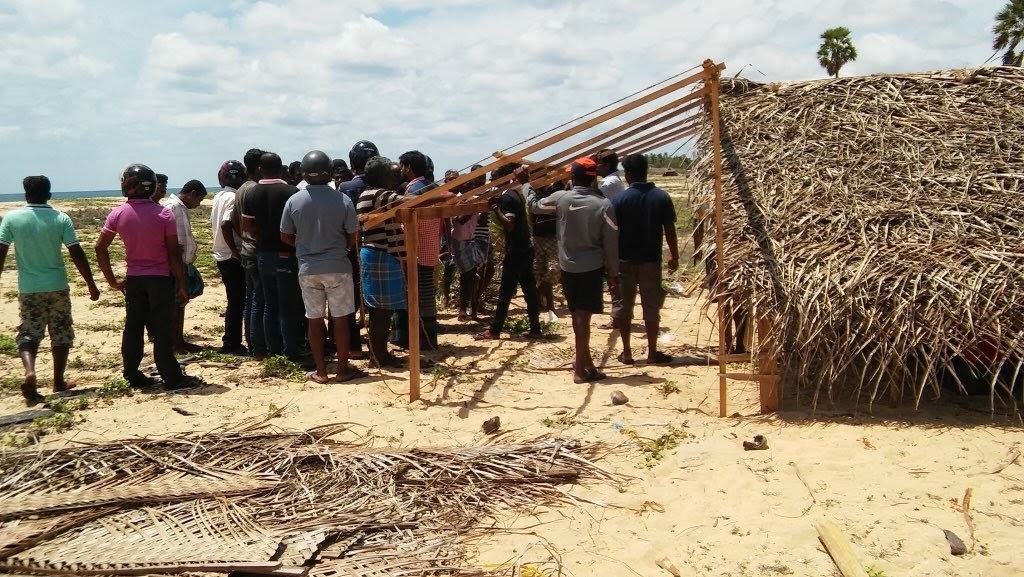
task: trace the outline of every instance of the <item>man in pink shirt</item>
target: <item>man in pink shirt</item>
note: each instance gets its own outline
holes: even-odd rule
[[[178,389],[202,385],[202,380],[184,374],[173,353],[172,331],[176,304],[173,279],[177,279],[177,299],[187,303],[187,298],[175,221],[170,210],[150,200],[155,188],[157,175],[145,165],[133,164],[125,169],[121,177],[122,194],[128,198],[126,203],[110,211],[96,244],[97,262],[108,284],[126,296],[126,317],[122,337],[123,376],[134,387],[148,387],[154,382],[139,370],[144,352],[143,332],[148,323],[151,330],[154,358],[165,388]],[[126,279],[118,280],[111,269],[109,248],[116,235],[125,245]]]

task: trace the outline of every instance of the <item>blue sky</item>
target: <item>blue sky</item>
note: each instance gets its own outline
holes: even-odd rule
[[[367,0],[359,3],[325,0],[222,1],[0,0],[0,179],[0,193],[20,193],[23,175],[48,174],[56,190],[117,189],[119,170],[130,162],[142,162],[169,175],[172,188],[194,177],[215,188],[217,166],[254,146],[278,152],[288,162],[315,148],[343,158],[355,140],[372,139],[391,158],[414,148],[433,156],[438,169],[461,168],[511,144],[711,58],[752,79],[772,82],[824,77],[814,55],[823,29],[841,24],[851,28],[860,57],[841,71],[844,76],[979,66],[991,56],[991,25],[1004,0],[715,0],[594,0],[587,2],[473,2],[464,0]]]

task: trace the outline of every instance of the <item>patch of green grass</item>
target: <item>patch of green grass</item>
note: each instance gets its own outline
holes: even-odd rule
[[[8,334],[0,334],[0,354],[14,357],[18,356],[18,346],[15,338]]]
[[[672,426],[668,426],[667,431],[655,439],[643,437],[631,429],[623,429],[622,433],[634,439],[638,444],[640,449],[644,452],[645,456],[644,466],[648,468],[652,468],[664,458],[666,451],[673,449],[683,440],[689,436],[689,433],[679,428]]]
[[[124,377],[119,377],[108,381],[103,384],[98,391],[97,396],[102,399],[108,404],[112,404],[114,399],[124,397],[132,396],[134,392],[129,382]]]
[[[55,413],[46,417],[38,417],[32,421],[31,430],[38,436],[43,436],[50,433],[58,433],[66,431],[85,419],[76,413],[89,407],[88,399],[79,398],[68,401],[61,401],[51,397],[47,401],[47,407]]]
[[[265,359],[261,363],[262,369],[260,375],[264,377],[279,378],[289,380],[296,382],[303,382],[305,379],[305,372],[300,365],[291,361],[286,357],[281,355],[276,355]]]
[[[572,426],[575,422],[575,417],[567,414],[557,417],[547,417],[542,420],[542,424],[550,428],[565,427]]]
[[[887,577],[884,571],[876,568],[874,565],[869,565],[865,570],[868,576],[869,577]]]
[[[241,356],[222,353],[214,349],[205,349],[198,353],[198,355],[202,359],[214,362],[230,364],[238,363],[241,357]]]
[[[87,367],[86,362],[78,354],[72,359],[68,363],[69,368],[76,369],[83,369]]]
[[[680,393],[680,389],[674,381],[670,380],[666,380],[658,389],[662,396],[666,398],[672,394]]]
[[[87,323],[79,325],[82,329],[89,331],[121,332],[124,327],[124,319],[116,321],[110,320],[104,322],[92,323]]]
[[[5,375],[0,381],[0,392],[6,393],[15,391],[20,389],[20,386],[23,382],[20,377],[13,375]]]
[[[507,317],[503,329],[511,334],[519,334],[529,332],[530,328],[529,319],[525,316],[518,316],[514,317]]]

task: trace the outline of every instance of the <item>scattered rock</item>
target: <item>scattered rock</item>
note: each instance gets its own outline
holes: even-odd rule
[[[196,414],[185,409],[178,407],[172,407],[172,410],[184,416],[193,416]]]
[[[497,432],[500,428],[500,418],[497,416],[495,416],[483,422],[482,429],[485,434],[493,434]]]
[[[616,390],[611,393],[611,400],[612,404],[617,406],[626,404],[629,400],[627,396],[623,392]]]
[[[945,537],[950,546],[951,554],[955,556],[961,556],[967,552],[967,548],[964,542],[956,534],[949,530],[943,529]]]

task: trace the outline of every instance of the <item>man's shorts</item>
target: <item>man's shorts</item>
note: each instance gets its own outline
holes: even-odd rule
[[[69,289],[61,291],[19,294],[19,302],[20,322],[16,339],[19,345],[28,344],[39,345],[48,330],[52,347],[72,347],[74,338],[72,311]]]
[[[298,277],[307,319],[320,319],[326,317],[326,309],[329,308],[330,316],[334,318],[344,317],[354,312],[354,291],[352,275],[348,273],[334,273],[330,274],[301,275]]]
[[[665,292],[661,285],[662,277],[661,262],[633,264],[635,263],[620,262],[619,298],[613,300],[613,305],[611,315],[614,319],[628,322],[632,320],[636,296],[639,289],[644,321],[658,321],[660,317],[660,312],[665,296]]]
[[[560,282],[560,268],[558,265],[558,254],[557,239],[554,237],[534,237],[534,246],[535,250],[534,263],[534,273],[535,279],[538,284],[545,282],[553,286]]]
[[[603,290],[604,268],[600,268],[582,273],[574,273],[561,270],[561,282],[564,296],[570,311],[580,310],[598,314],[603,313]]]

